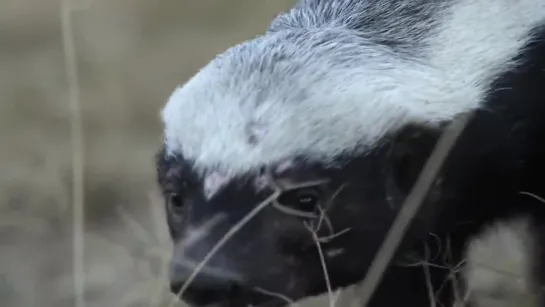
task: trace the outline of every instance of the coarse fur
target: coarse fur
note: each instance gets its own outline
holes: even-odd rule
[[[195,305],[234,306],[279,304],[327,292],[322,266],[325,262],[333,290],[361,282],[372,259],[445,125],[458,115],[473,109],[477,112],[453,150],[397,254],[395,265],[390,266],[369,306],[429,306],[429,289],[421,268],[400,263],[425,257],[422,247],[441,242],[434,254],[441,254],[449,241],[449,258],[457,263],[466,255],[468,243],[489,224],[523,215],[530,216],[535,234],[535,248],[531,252],[536,264],[532,286],[545,279],[544,255],[545,235],[539,235],[545,218],[544,205],[519,193],[523,190],[538,194],[545,193],[542,176],[545,171],[545,20],[545,0],[301,0],[292,10],[276,17],[265,34],[224,51],[172,94],[162,112],[165,142],[157,157],[158,179],[166,198],[168,223],[175,246],[171,280],[173,293],[181,289],[195,266],[229,230],[275,192],[281,195],[258,213],[213,256],[181,298]],[[454,303],[455,288],[443,286],[450,273],[437,265],[431,268],[430,282],[441,305]],[[310,230],[325,239],[317,243]]]
[[[277,18],[266,35],[231,48],[210,63],[188,82],[173,93],[163,111],[167,152],[178,153],[193,161],[197,170],[218,169],[230,175],[239,174],[298,155],[321,161],[331,160],[343,153],[357,154],[371,147],[385,135],[409,124],[435,125],[466,111],[480,107],[494,80],[516,64],[515,58],[532,38],[529,32],[545,20],[545,2],[538,0],[524,0],[513,3],[509,0],[406,1],[311,0],[302,2],[290,12]]]

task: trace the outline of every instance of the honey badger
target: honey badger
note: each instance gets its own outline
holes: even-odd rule
[[[410,260],[424,258],[423,245],[437,253],[444,252],[446,241],[452,263],[462,262],[472,239],[490,224],[525,217],[534,240],[528,263],[532,273],[526,279],[533,288],[545,277],[542,265],[545,207],[538,199],[521,193],[545,194],[545,58],[545,0],[301,0],[290,10],[276,17],[263,35],[236,45],[216,57],[171,95],[161,113],[164,126],[164,144],[157,156],[158,180],[165,198],[167,219],[174,246],[170,280],[171,290],[192,306],[279,306],[360,282],[442,131],[457,115],[470,111],[476,112],[456,144],[368,306],[430,306],[429,283],[444,307],[454,302],[453,288],[445,284],[451,271],[432,265],[428,283],[420,266],[404,265]],[[329,279],[324,279],[324,265]]]

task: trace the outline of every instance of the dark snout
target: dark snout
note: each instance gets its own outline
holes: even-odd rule
[[[322,278],[322,273],[312,236],[299,217],[292,217],[271,206],[265,208],[242,225],[239,223],[269,194],[257,195],[234,184],[227,187],[208,201],[201,200],[193,202],[183,217],[183,224],[173,217],[169,218],[171,231],[175,247],[171,265],[170,284],[172,291],[184,301],[194,306],[236,307],[253,305],[270,307],[286,305],[286,296],[291,300],[302,297],[307,291],[314,276],[310,276],[314,267]],[[195,276],[194,270],[199,270]],[[204,259],[207,263],[201,264]],[[237,228],[236,232],[230,231]]]
[[[201,265],[202,262],[213,249],[218,240],[213,240],[209,238],[195,242],[189,246],[182,247],[181,244],[177,244],[171,261],[170,276],[170,287],[172,292],[191,306],[202,306],[235,307],[253,305],[258,305],[263,302],[267,301],[267,306],[275,306],[276,304],[270,305],[274,298],[258,290],[262,288],[269,288],[270,284],[262,279],[267,273],[267,268],[271,268],[275,264],[260,252],[260,247],[249,243],[244,252],[244,244],[239,240],[234,240],[225,244],[214,253],[207,262]],[[198,273],[194,274],[197,269]]]
[[[186,247],[176,246],[171,264],[170,279],[170,287],[172,292],[191,305],[200,306],[210,305],[231,300],[236,296],[236,293],[243,290],[246,278],[242,272],[236,269],[233,263],[226,257],[225,252],[220,250],[211,257],[208,262],[201,265],[206,256],[213,249],[204,242],[198,242],[190,246]]]

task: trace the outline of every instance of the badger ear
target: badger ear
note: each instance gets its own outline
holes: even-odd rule
[[[397,188],[405,195],[410,192],[410,190],[414,184],[440,136],[440,129],[436,129],[420,126],[408,126],[399,131],[392,139],[390,144],[388,158],[388,166],[389,176]]]

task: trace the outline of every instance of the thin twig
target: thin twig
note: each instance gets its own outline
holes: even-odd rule
[[[303,218],[311,219],[319,217],[314,213],[304,211],[292,208],[289,207],[281,204],[277,201],[275,199],[272,204],[275,208],[282,212],[286,214]]]
[[[327,223],[331,233],[335,233],[334,232],[332,224],[329,219],[326,215],[326,213],[331,207],[334,203],[334,201],[337,197],[348,185],[348,183],[343,183],[332,195],[330,199],[328,201],[324,208],[320,207],[319,208],[321,212],[319,222],[318,220],[318,225],[316,226],[317,232],[320,228],[321,230],[321,224],[325,221]]]
[[[320,261],[324,275],[325,280],[328,293],[329,303],[329,307],[334,307],[335,303],[335,298],[333,295],[333,293],[330,280],[323,250],[322,251],[320,240],[316,232],[308,223],[304,223],[306,228],[311,232],[313,239],[315,242],[320,259]]]
[[[317,238],[319,239],[321,243],[328,243],[332,241],[334,239],[352,230],[350,229],[352,228],[345,228],[345,229],[336,233],[334,233],[328,236]]]
[[[383,274],[390,262],[402,239],[407,228],[420,207],[428,191],[457,139],[467,124],[473,113],[465,113],[452,123],[442,135],[426,163],[410,193],[407,197],[403,205],[372,263],[366,277],[359,288],[361,295],[361,306],[366,306],[371,297],[382,278]]]
[[[445,279],[436,291],[436,296],[435,294],[436,299],[438,299],[441,293],[448,284],[449,281],[451,281],[456,278],[456,275],[459,274],[461,270],[463,265],[465,264],[465,260],[463,260],[453,267],[451,265],[446,263],[444,268],[449,270],[449,272]]]
[[[434,293],[433,284],[431,280],[431,277],[430,268],[427,264],[427,262],[424,262],[422,266],[422,267],[424,271],[426,286],[427,287],[430,304],[430,307],[436,307],[436,301]],[[425,252],[426,258],[429,258],[429,249],[427,245],[425,247]]]
[[[214,277],[225,280],[231,280],[238,281],[242,279],[239,275],[227,269],[223,269],[216,267],[209,267],[205,265],[200,270],[201,273],[205,273],[209,276]],[[178,259],[172,260],[172,263],[177,266],[182,267],[189,269],[194,270],[200,265],[200,261],[193,261],[189,259],[181,258],[183,259]]]
[[[342,290],[340,289],[338,290],[336,290],[334,294],[332,299],[333,301],[333,305],[335,306],[339,300],[341,296],[342,292]]]
[[[284,192],[311,187],[318,186],[326,184],[330,182],[328,179],[319,179],[317,180],[311,180],[302,182],[294,183],[290,183],[280,182],[276,183],[276,190],[278,190]]]
[[[73,213],[73,254],[75,302],[75,307],[85,307],[85,302],[84,294],[85,284],[84,257],[84,188],[83,176],[84,170],[84,139],[81,110],[80,92],[72,19],[72,9],[70,0],[62,0],[60,9],[61,17],[64,55],[66,72],[69,90],[70,122],[70,128],[72,148],[72,191]]]
[[[459,301],[461,299],[459,282],[457,278],[458,272],[457,266],[452,268],[451,278],[450,278],[452,285],[452,289],[455,301]],[[452,254],[450,241],[450,237],[447,237],[447,251],[445,257],[448,257],[447,264],[448,262],[449,266],[452,261]]]
[[[519,194],[526,195],[531,197],[543,203],[545,203],[545,198],[543,198],[539,196],[529,192],[520,191],[522,192],[519,192]]]
[[[172,243],[163,234],[167,233],[164,221],[164,216],[156,202],[154,199],[154,195],[150,193],[148,202],[153,228],[158,241],[158,246],[157,250],[164,254],[159,256],[161,264],[154,289],[151,294],[149,300],[149,307],[155,307],[160,305],[162,299],[162,295],[165,283],[168,277],[168,262],[166,252],[162,247],[170,245]]]
[[[195,229],[188,231],[189,235],[182,241],[176,244],[176,249],[180,249],[182,250],[190,247],[202,239],[211,232],[211,230],[228,217],[223,213],[218,213],[213,216],[204,223]]]
[[[259,287],[254,287],[253,290],[260,293],[281,299],[282,300],[289,304],[293,307],[297,307],[300,306],[296,302],[284,295],[280,293],[269,291]]]

